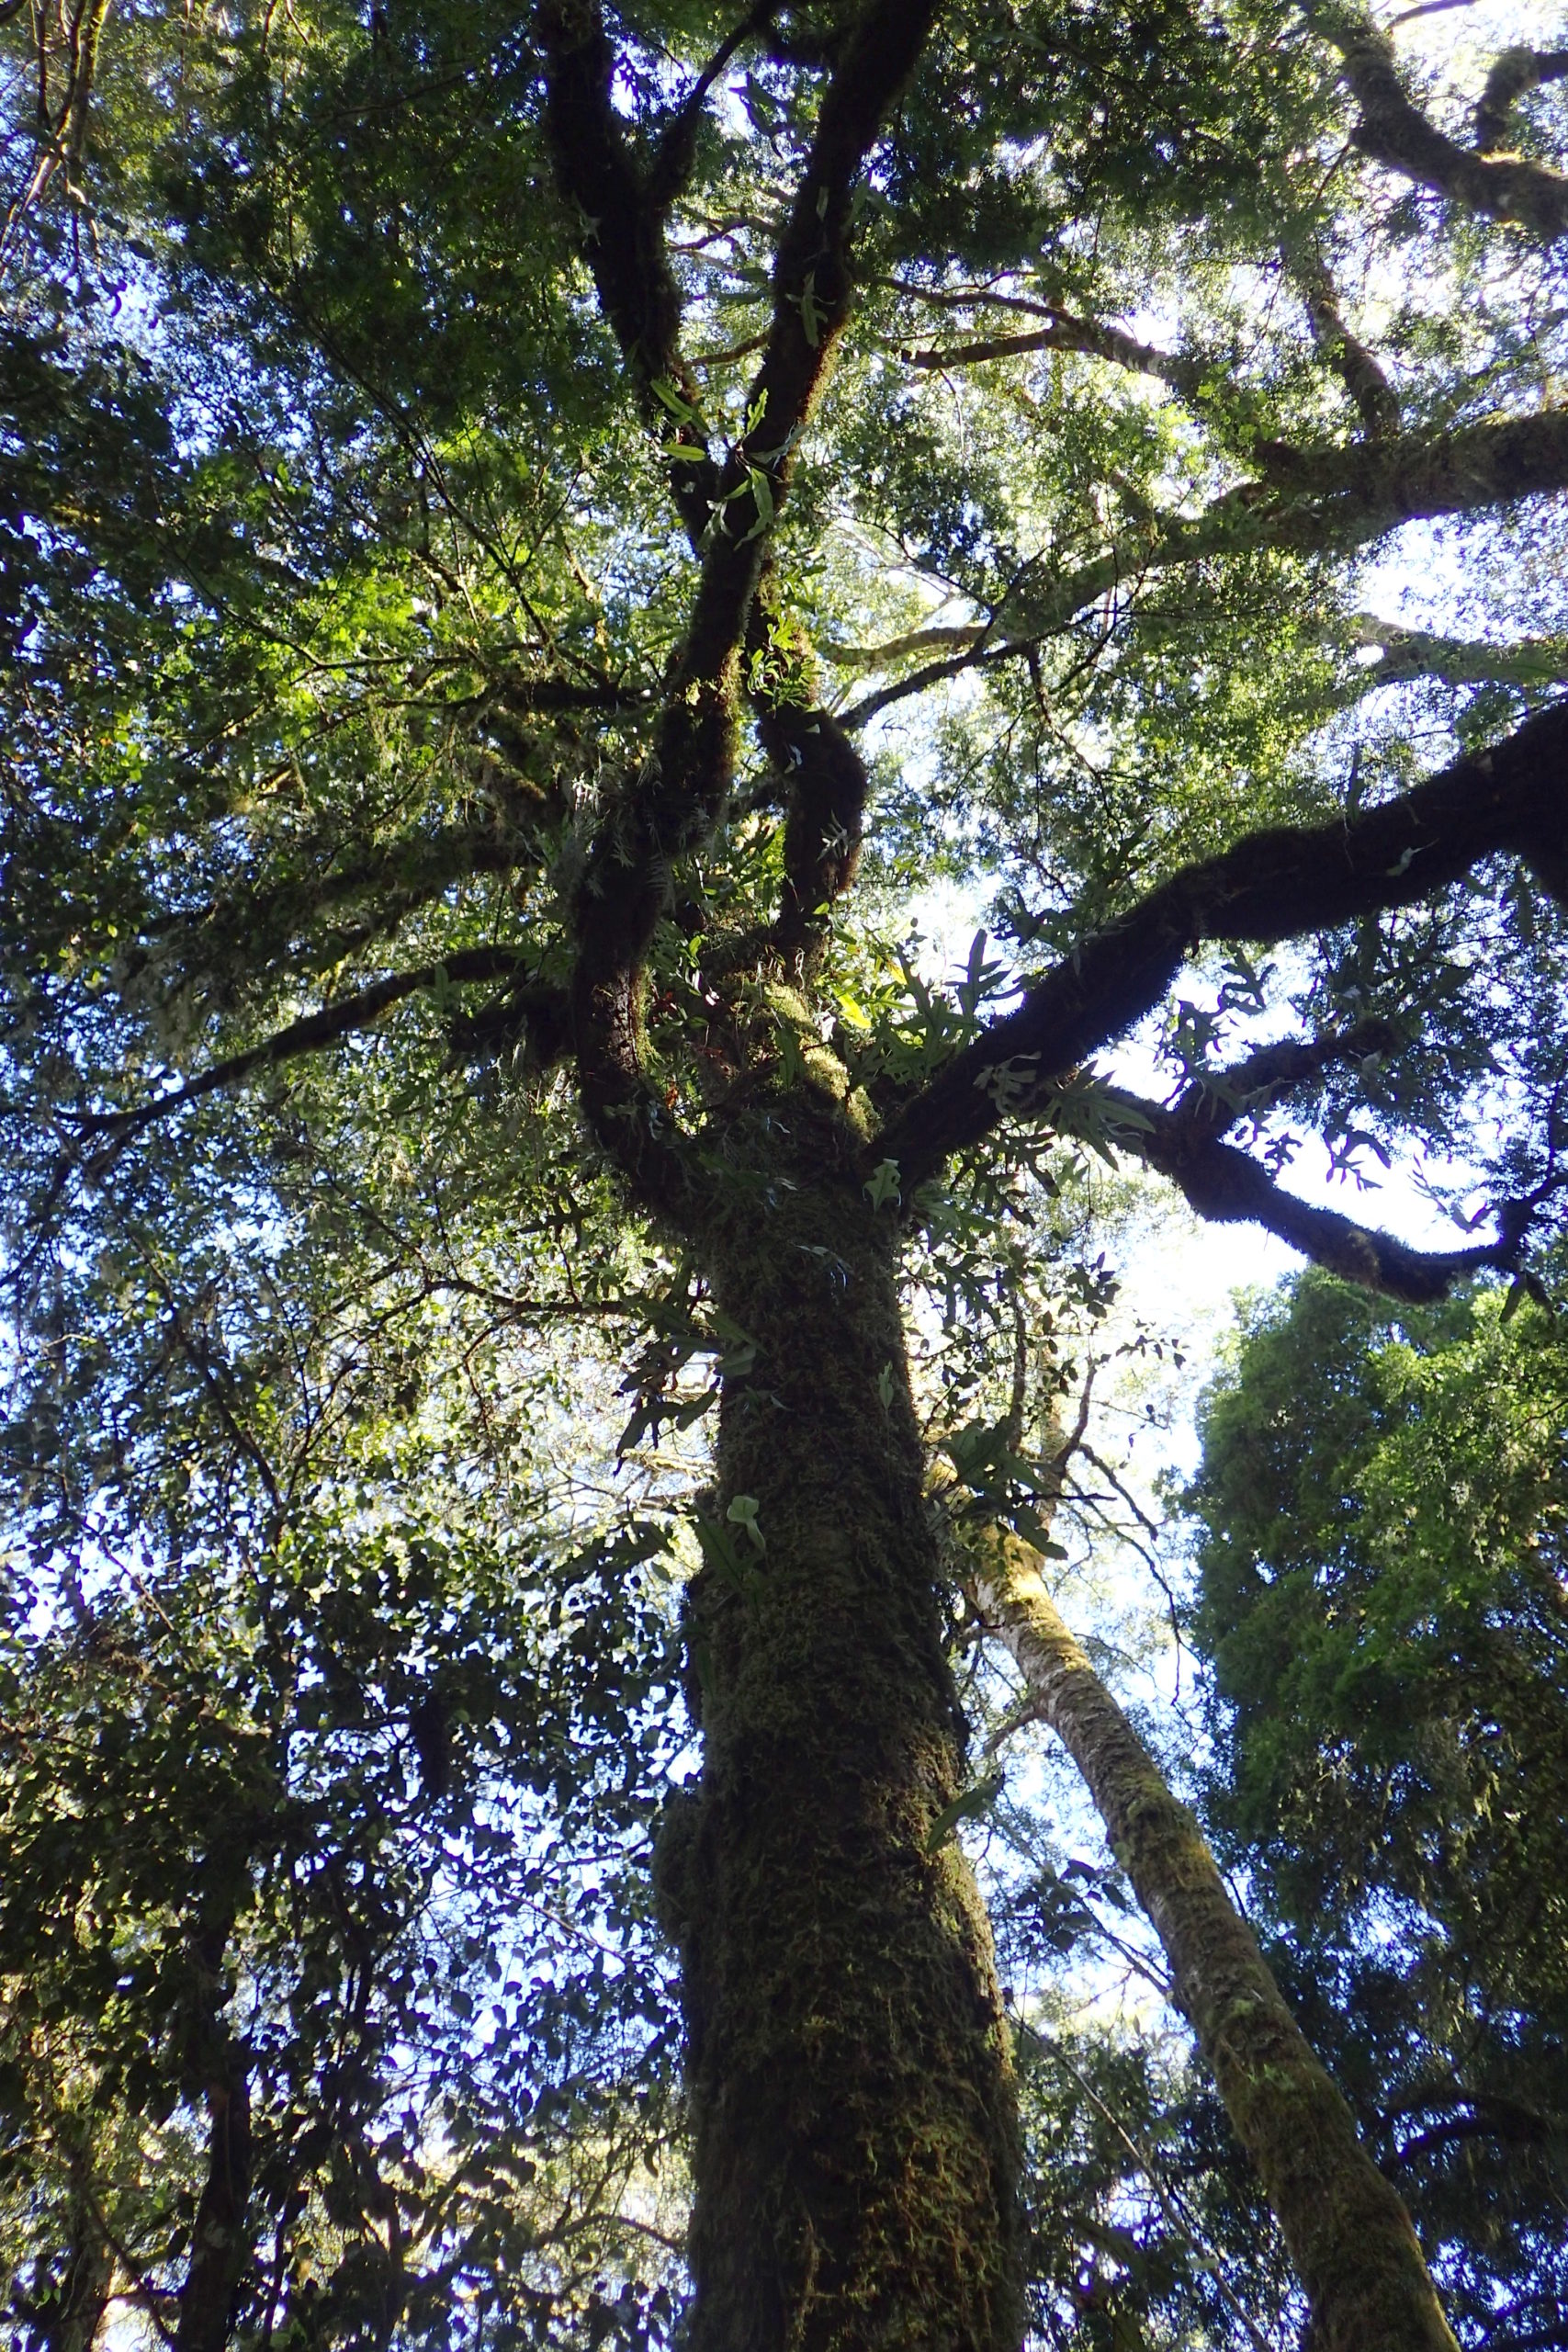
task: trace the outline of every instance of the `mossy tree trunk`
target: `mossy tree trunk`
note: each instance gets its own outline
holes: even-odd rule
[[[1170,1964],[1177,1999],[1197,2035],[1235,2131],[1257,2166],[1311,2305],[1314,2352],[1457,2352],[1404,2205],[1359,2142],[1348,2107],[1293,2019],[1247,1925],[1235,1907],[1195,1817],[1178,1800],[1052,1602],[1031,1547],[995,1531],[984,1541],[976,1592],[983,1612],[1011,1653],[1039,1711],[1072,1754]]]
[[[1010,2054],[983,1905],[955,1845],[929,1851],[932,1822],[963,1784],[964,1737],[942,1642],[938,1554],[923,1504],[921,1448],[908,1394],[889,1216],[874,1215],[855,1182],[785,1171],[739,1199],[706,1238],[716,1302],[757,1343],[750,1374],[726,1383],[707,1563],[689,1593],[689,1640],[705,1745],[700,1793],[675,1811],[661,1845],[660,1892],[682,1951],[696,2191],[691,2237],[696,2352],[1016,2351],[1023,2324],[1015,2215],[1016,2131]]]

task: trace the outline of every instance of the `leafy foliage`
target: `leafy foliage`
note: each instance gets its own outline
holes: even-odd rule
[[[1491,1287],[1398,1323],[1336,1284],[1311,1275],[1255,1314],[1206,1409],[1204,1466],[1187,1498],[1201,1528],[1195,1638],[1215,1662],[1217,1752],[1207,1803],[1226,1850],[1251,1871],[1264,1915],[1289,1941],[1287,1966],[1307,2017],[1358,2098],[1442,2261],[1456,2313],[1477,2329],[1504,2302],[1533,2331],[1561,2327],[1565,2287],[1560,2257],[1563,2116],[1562,1558],[1568,1372],[1557,1324]]]
[[[1291,1225],[1280,1183],[1314,1136],[1348,1195],[1398,1152],[1464,1153],[1469,1253],[1378,1253],[1342,1218],[1315,1252],[1427,1296],[1482,1261],[1530,1283],[1557,1197],[1562,973],[1561,437],[1560,76],[1492,91],[1521,154],[1472,153],[1437,96],[1417,170],[1355,28],[1260,0],[853,10],[818,0],[730,17],[704,0],[512,10],[485,0],[309,0],[194,11],[1,7],[0,662],[5,665],[0,1073],[7,1301],[0,1699],[0,2208],[17,2344],[85,2352],[112,2302],[177,2335],[212,2256],[219,2331],[251,2347],[659,2344],[683,2325],[687,2116],[675,2086],[677,1970],[649,1886],[656,1823],[684,1818],[712,1655],[692,1626],[716,1584],[743,1614],[783,1550],[770,1504],[703,1486],[710,1435],[776,1398],[767,1352],[719,1277],[831,1196],[802,1274],[851,1288],[843,1232],[902,1259],[908,1362],[847,1334],[833,1364],[880,1448],[913,1400],[949,1532],[1002,1526],[1080,1579],[1105,1532],[1152,1532],[1090,1415],[1095,1375],[1164,1348],[1155,1319],[1111,1322],[1127,1158],[1148,1159],[1208,1213]],[[1555,1755],[1558,1363],[1538,1314],[1478,1294],[1406,1339],[1310,1284],[1211,1413],[1202,1637],[1219,1661],[1224,1837],[1273,1904],[1305,2007],[1415,2194],[1471,2328],[1510,2295],[1511,2344],[1549,2341],[1559,2012],[1555,1829],[1519,1786]],[[1050,1973],[1019,2010],[1034,2324],[1059,2345],[1240,2343],[1297,2316],[1279,2245],[1213,2099],[1165,2040],[1086,2027],[1064,1990],[1125,1892],[1042,1837],[993,1886],[1000,1938]],[[1411,518],[1443,522],[1444,609],[1369,615],[1358,558]],[[998,1793],[956,1732],[911,1850],[953,1879]],[[1356,848],[1455,754],[1461,813],[1515,796],[1461,856],[1422,828],[1394,856]],[[977,1713],[1006,1700],[955,1573],[919,1601],[945,1625]],[[1142,1104],[1095,1062],[1143,1022],[1173,1097]],[[1303,827],[1244,939],[1230,866]],[[1297,1415],[1253,1485],[1247,1399],[1276,1387]],[[921,933],[943,891],[974,945],[948,970]],[[1077,989],[1091,1001],[1019,1050],[1010,1024]],[[1483,2228],[1464,2188],[1495,2141],[1501,2199]]]

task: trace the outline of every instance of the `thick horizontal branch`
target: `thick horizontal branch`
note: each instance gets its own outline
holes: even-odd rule
[[[182,1085],[125,1112],[83,1115],[73,1123],[83,1140],[102,1136],[118,1145],[152,1125],[215,1092],[235,1088],[257,1072],[322,1050],[347,1035],[373,1026],[398,1002],[437,988],[514,977],[525,967],[522,949],[494,946],[455,951],[437,963],[389,976],[279,1030],[256,1046],[213,1065]]]
[[[1568,488],[1568,411],[1544,410],[1531,415],[1441,435],[1401,435],[1351,444],[1310,447],[1268,445],[1263,476],[1228,492],[1195,519],[1168,518],[1129,534],[1103,555],[1069,572],[1054,574],[1043,561],[1021,577],[994,621],[976,629],[966,648],[867,696],[841,714],[840,723],[852,732],[897,702],[964,672],[977,662],[1022,655],[1137,580],[1186,564],[1252,552],[1345,553],[1406,522],[1475,512]]]
[[[1190,398],[1198,393],[1211,370],[1209,363],[1147,345],[1115,327],[1101,325],[1062,312],[1048,312],[1049,322],[1037,330],[1015,335],[976,339],[942,348],[904,349],[900,355],[908,365],[924,369],[943,369],[1043,350],[1049,350],[1099,357],[1122,368],[1159,379]]]
[[[1317,826],[1270,829],[1251,834],[1220,855],[1181,869],[1117,921],[1088,937],[1029,989],[1022,1003],[964,1049],[883,1132],[875,1155],[897,1162],[907,1196],[958,1149],[986,1136],[1009,1111],[1026,1107],[1033,1090],[1061,1079],[1155,1008],[1189,955],[1208,940],[1269,944],[1307,935],[1433,896],[1494,853],[1522,854],[1554,893],[1568,886],[1568,706],[1558,705],[1529,720],[1493,750],[1461,761],[1427,782],[1377,807]]]
[[[1466,512],[1562,489],[1568,484],[1568,412],[1545,408],[1532,414],[1438,435],[1404,435],[1350,445],[1311,447],[1268,444],[1263,480],[1232,492],[1211,513],[1216,516],[1238,505],[1260,517],[1266,544],[1311,548],[1349,544],[1404,521]]]
[[[986,634],[985,623],[936,625],[906,632],[895,639],[864,648],[828,642],[821,649],[822,658],[837,668],[862,671],[878,671],[913,655],[934,651],[964,650],[976,645]]]
[[[1309,20],[1340,52],[1345,78],[1360,113],[1353,137],[1361,151],[1409,179],[1484,217],[1521,226],[1544,238],[1554,239],[1568,232],[1568,178],[1546,167],[1514,157],[1489,160],[1442,134],[1410,97],[1401,78],[1391,40],[1370,19],[1339,0],[1325,0],[1309,10]]]

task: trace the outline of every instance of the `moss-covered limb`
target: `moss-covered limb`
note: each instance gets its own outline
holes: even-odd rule
[[[773,321],[748,407],[748,427],[716,474],[706,463],[672,469],[672,485],[702,565],[680,661],[672,675],[650,757],[594,842],[577,906],[580,948],[572,1006],[584,1105],[596,1132],[651,1204],[679,1215],[683,1164],[643,1071],[644,961],[667,901],[671,862],[703,841],[719,820],[735,764],[741,668],[773,522],[786,498],[800,436],[823,390],[851,306],[852,200],[867,156],[927,38],[935,0],[866,0],[824,97],[817,130],[774,258]],[[660,209],[636,164],[609,99],[615,61],[595,0],[549,0],[539,19],[547,57],[551,135],[558,178],[585,220],[600,298],[661,435],[706,451],[693,386],[680,358],[680,298],[670,266]],[[818,905],[853,874],[853,854],[835,859],[831,845],[848,823],[857,850],[864,771],[834,729],[841,756],[814,763],[817,789],[795,799],[789,889],[782,916],[791,954],[807,962]],[[791,714],[803,737],[814,714]]]
[[[1344,77],[1360,113],[1353,137],[1361,151],[1416,183],[1486,218],[1517,224],[1544,238],[1557,238],[1568,231],[1568,178],[1542,165],[1516,157],[1488,160],[1441,133],[1406,92],[1389,36],[1362,12],[1340,0],[1321,0],[1308,10],[1310,23],[1339,51]]]
[[[956,1847],[928,1850],[933,1823],[963,1784],[963,1733],[940,1635],[937,1557],[921,1499],[921,1453],[906,1380],[891,1234],[850,1178],[821,1175],[820,1159],[850,1159],[853,1137],[796,1134],[794,1165],[760,1132],[756,1159],[736,1171],[730,1212],[705,1240],[716,1300],[757,1344],[750,1375],[727,1382],[705,1567],[690,1591],[689,1642],[705,1746],[699,1795],[678,1809],[661,1842],[660,1882],[666,1919],[682,1946],[695,2197],[691,2239],[697,2352],[1016,2351],[1023,2326],[1014,2206],[1017,2158],[1010,2056],[983,1907]]]
[[[259,1069],[271,1069],[327,1048],[346,1036],[375,1025],[390,1009],[412,996],[457,984],[514,978],[525,967],[524,951],[508,946],[458,950],[440,962],[388,976],[278,1030],[254,1046],[207,1068],[186,1082],[128,1111],[84,1115],[75,1125],[83,1138],[106,1137],[118,1143],[215,1091],[234,1089]]]
[[[1285,254],[1286,267],[1304,302],[1315,343],[1340,379],[1360,413],[1368,436],[1379,437],[1397,433],[1401,418],[1398,397],[1376,357],[1347,323],[1334,279],[1316,243]]]
[[[1483,155],[1508,143],[1513,106],[1529,91],[1568,76],[1568,49],[1537,51],[1525,44],[1507,48],[1495,59],[1472,120],[1474,152]]]
[[[1358,635],[1362,645],[1381,649],[1381,659],[1369,665],[1356,683],[1364,691],[1379,685],[1428,676],[1453,684],[1496,681],[1542,692],[1568,680],[1568,638],[1542,637],[1505,643],[1449,638],[1411,628],[1368,615],[1358,620]]]
[[[198,2204],[186,2280],[181,2292],[175,2339],[176,2352],[222,2352],[228,2341],[234,2295],[252,2252],[245,2223],[251,2180],[252,2142],[247,2074],[238,2052],[233,2051],[224,2077],[209,2086],[208,2171]]]
[[[976,1589],[984,1613],[1013,1657],[1040,1711],[1072,1755],[1170,1963],[1177,1998],[1197,2034],[1235,2129],[1257,2165],[1313,2310],[1312,2340],[1324,2352],[1454,2352],[1455,2346],[1401,2198],[1361,2146],[1348,2105],[1295,2023],[1246,1924],[1236,1912],[1195,1818],[1178,1800],[1052,1602],[1031,1549],[999,1532],[987,1540]]]
[[[1267,446],[1261,476],[1227,491],[1196,517],[1168,516],[1122,533],[1104,553],[1061,579],[1020,582],[1003,612],[983,628],[965,632],[960,650],[879,689],[839,714],[845,730],[855,733],[886,708],[975,667],[1019,658],[1066,630],[1103,599],[1125,597],[1132,583],[1179,567],[1258,550],[1349,553],[1407,521],[1469,513],[1561,489],[1568,482],[1568,414],[1547,408],[1532,414],[1439,435],[1392,433],[1346,445]]]

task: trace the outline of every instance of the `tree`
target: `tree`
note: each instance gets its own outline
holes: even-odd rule
[[[1216,1759],[1207,1811],[1226,1853],[1246,1856],[1320,2040],[1444,2263],[1455,2310],[1478,2326],[1499,2309],[1533,2342],[1560,2341],[1565,2309],[1559,2213],[1562,2193],[1561,1830],[1564,1364],[1560,1332],[1529,1305],[1506,1320],[1504,1294],[1490,1287],[1402,1317],[1315,1277],[1252,1320],[1230,1371],[1208,1402],[1203,1467],[1190,1497],[1200,1522],[1197,1638],[1216,1661]]]
[[[1371,1289],[1426,1300],[1482,1267],[1518,1272],[1555,1199],[1564,833],[1558,605],[1517,553],[1568,467],[1550,386],[1561,212],[1553,55],[1510,51],[1484,84],[1477,136],[1445,129],[1374,26],[1347,8],[941,11],[922,3],[604,14],[589,0],[547,0],[536,16],[395,1],[192,23],[129,16],[122,107],[103,27],[73,51],[67,104],[17,118],[5,574],[13,685],[5,944],[17,1347],[36,1415],[62,1381],[112,1382],[115,1253],[173,1245],[171,1329],[197,1329],[181,1267],[253,1240],[280,1294],[347,1252],[362,1289],[641,1322],[629,1442],[701,1412],[684,1367],[716,1358],[717,1433],[683,1614],[701,1780],[667,1807],[654,1881],[681,1968],[692,2171],[693,2345],[1017,2344],[1023,2314],[1014,2066],[984,1907],[950,1825],[974,1795],[946,1634],[965,1582],[1033,1672],[1044,1641],[1114,1772],[1089,1777],[1147,1909],[1328,2346],[1451,2343],[1410,2223],[1269,1978],[1198,1836],[1032,1586],[955,1561],[926,1479],[926,1438],[944,1437],[998,1544],[1050,1543],[1064,1453],[956,1419],[1005,1375],[1029,1254],[1063,1238],[1053,1197],[1087,1148],[1140,1158],[1207,1217],[1254,1219]],[[1425,1252],[1291,1192],[1284,1113],[1316,1122],[1348,1182],[1372,1151],[1474,1139],[1495,1079],[1506,1132],[1464,1246]],[[1353,557],[1412,518],[1455,520],[1477,634],[1462,645],[1358,614]],[[961,983],[941,989],[906,944],[909,895],[943,876],[988,891],[1019,964],[976,942]],[[179,1342],[257,1510],[277,1484],[243,1389],[189,1336]],[[1111,1086],[1093,1057],[1156,1020],[1179,1083],[1165,1103]],[[954,1336],[945,1398],[911,1381],[904,1284]],[[107,1252],[92,1350],[63,1307]],[[54,34],[12,28],[42,89]],[[846,702],[824,671],[882,681]]]
[[[14,2324],[27,2344],[88,2345],[111,2299],[183,2346],[356,2344],[574,2340],[626,2258],[628,2179],[644,2177],[663,2139],[675,2021],[646,1897],[645,1842],[671,1738],[660,1698],[675,1672],[665,1613],[637,1575],[651,1546],[634,1512],[550,1541],[550,1511],[491,1427],[479,1485],[436,1400],[480,1335],[427,1325],[420,1352],[433,1391],[413,1432],[387,1396],[406,1395],[412,1318],[362,1295],[349,1249],[329,1253],[348,1295],[274,1290],[275,1234],[241,1255],[231,1229],[222,1282],[197,1283],[200,1320],[171,1305],[170,1284],[197,1272],[151,1238],[80,1272],[45,1380],[6,1430],[11,1488],[27,1497],[0,1667],[4,1748],[0,2185]],[[658,2265],[635,2265],[620,2283],[625,2340],[659,2320]],[[119,1360],[80,1377],[105,1293],[113,1300]],[[541,1414],[549,1385],[513,1363],[516,1406]]]

